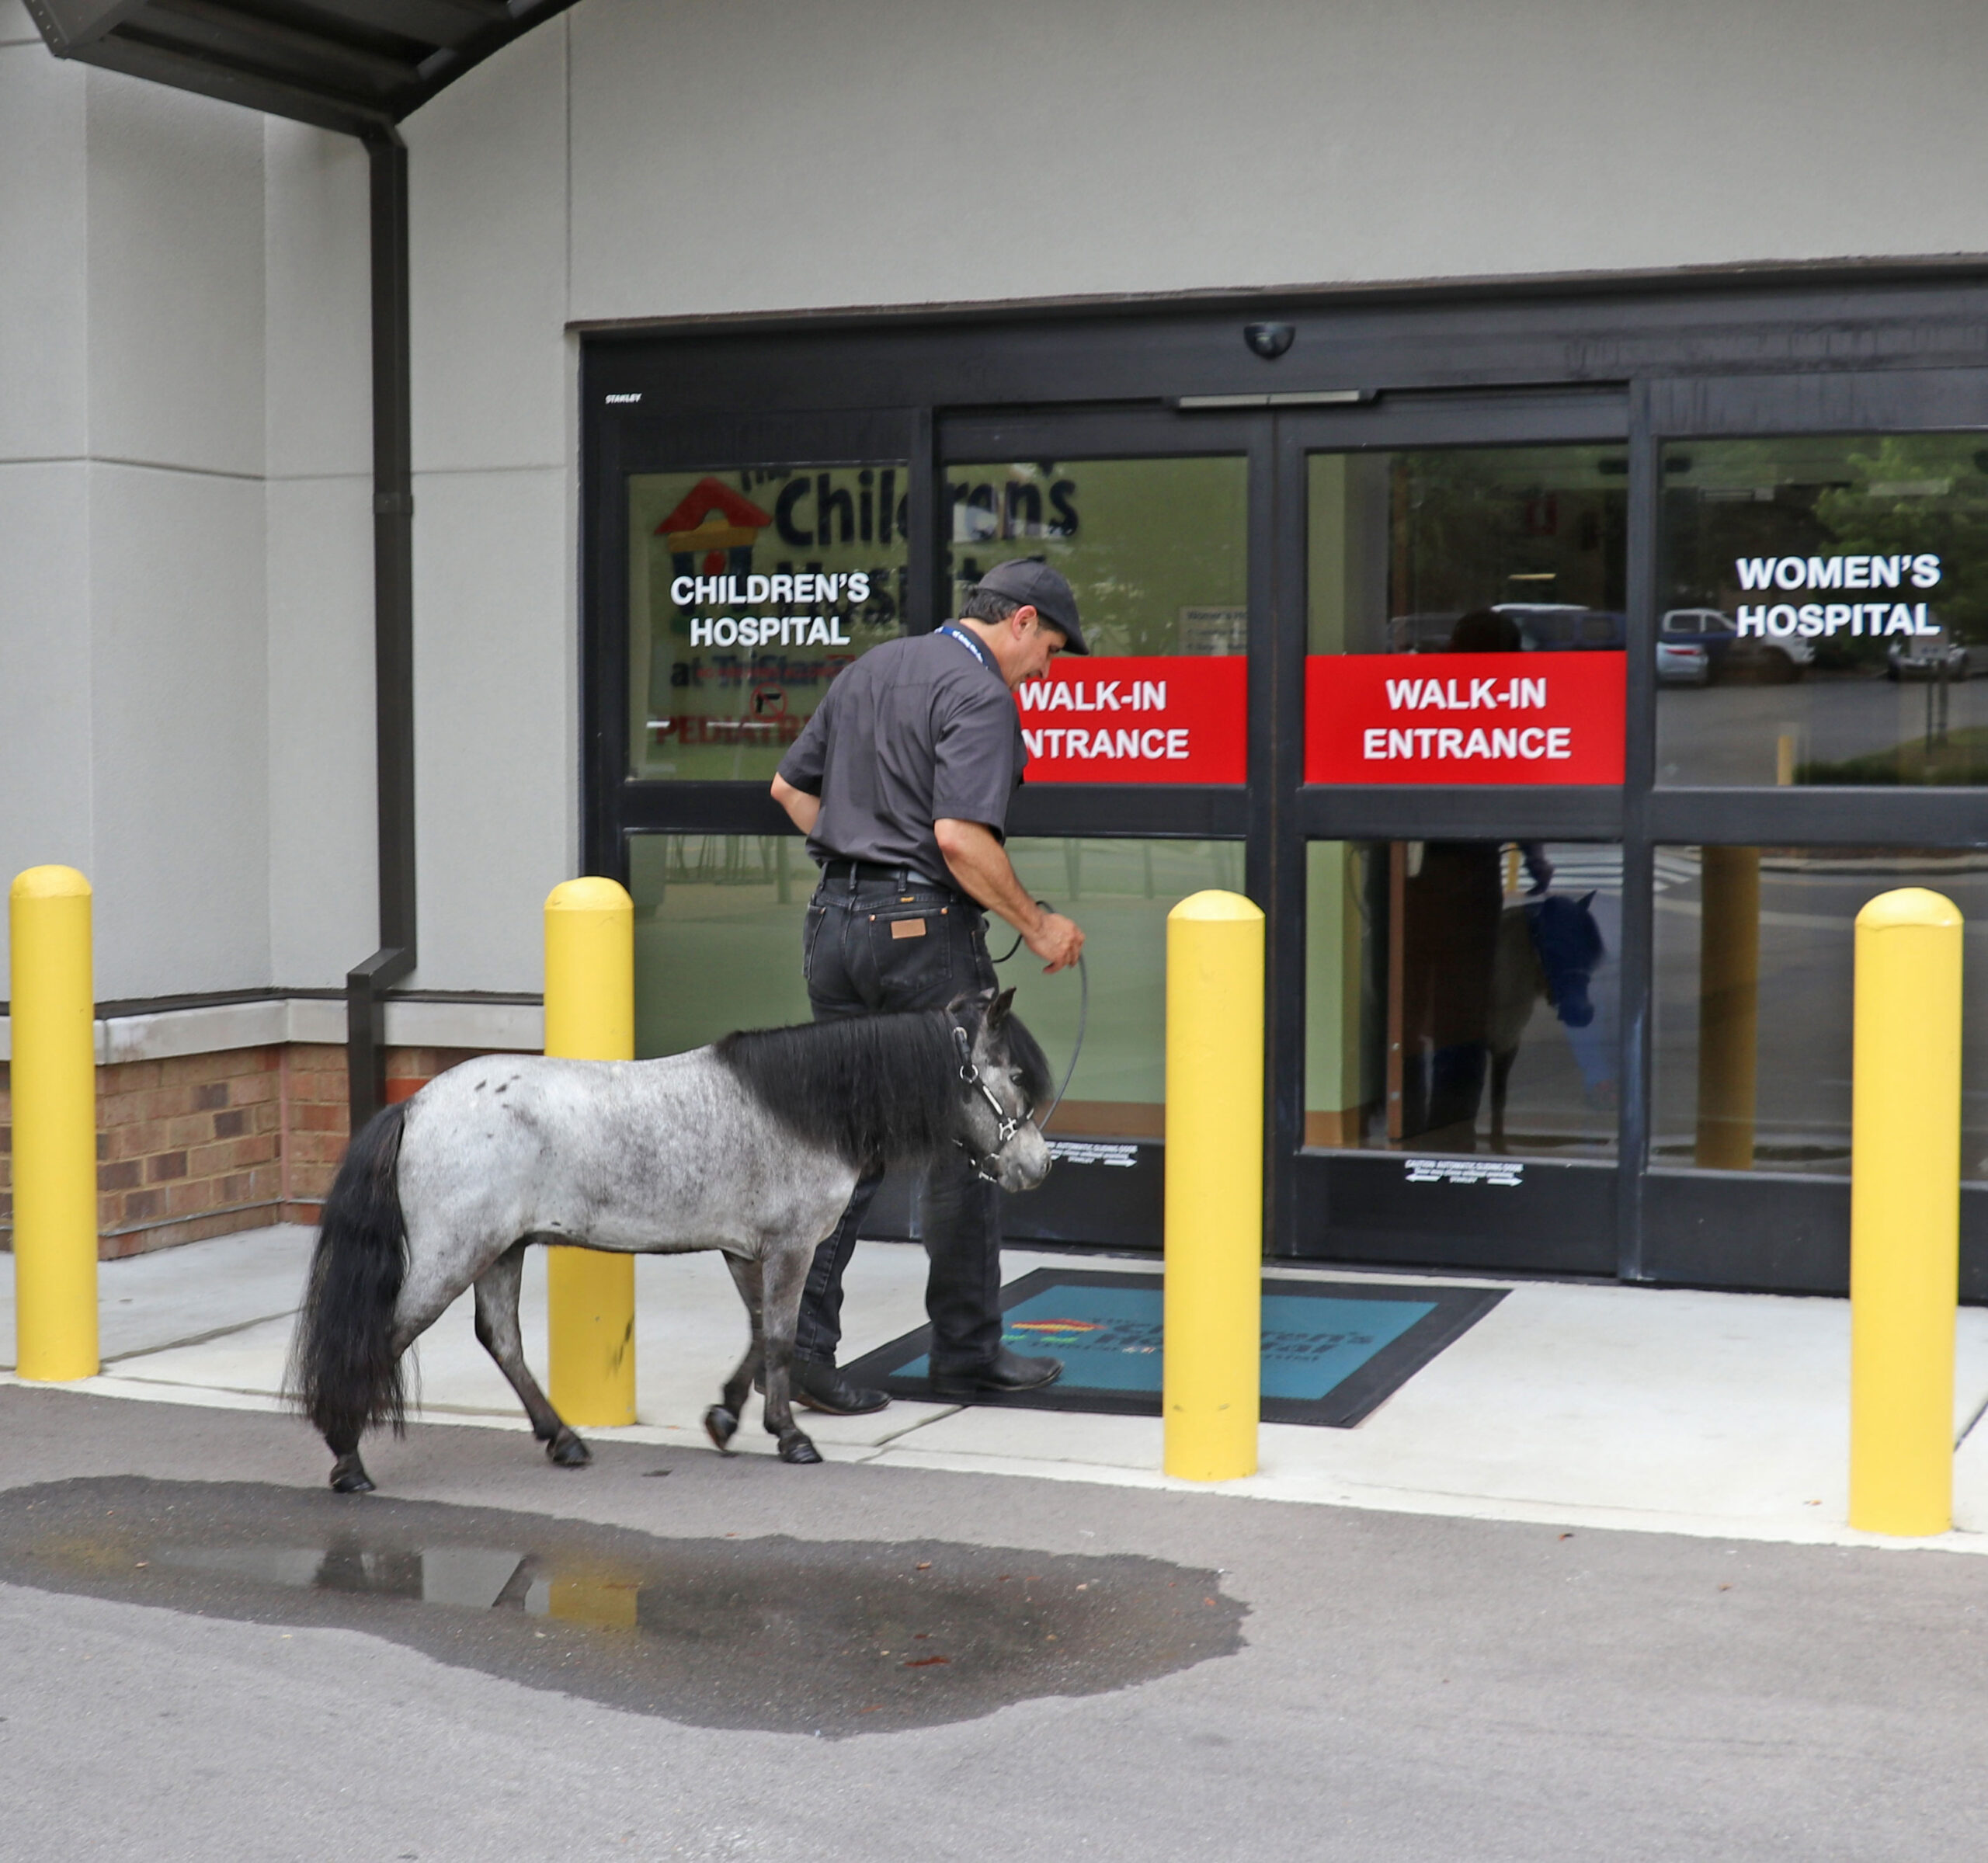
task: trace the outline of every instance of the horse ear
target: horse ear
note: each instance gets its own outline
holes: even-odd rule
[[[1011,987],[996,996],[987,1010],[985,1026],[990,1032],[998,1030],[1005,1021],[1010,1010],[1015,990]]]
[[[1581,909],[1584,910],[1588,909],[1596,895],[1596,890],[1591,890],[1589,893],[1583,897],[1578,902]]]

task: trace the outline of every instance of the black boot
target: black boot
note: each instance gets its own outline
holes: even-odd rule
[[[790,1361],[790,1395],[792,1402],[802,1407],[830,1416],[853,1416],[872,1413],[887,1407],[891,1400],[886,1392],[849,1383],[832,1363],[796,1357]],[[763,1373],[754,1381],[754,1389],[764,1394]]]
[[[1043,1388],[1058,1380],[1064,1369],[1061,1361],[1051,1357],[1023,1357],[1002,1346],[990,1362],[965,1371],[933,1372],[930,1382],[935,1397],[970,1399],[982,1393],[1017,1392]]]

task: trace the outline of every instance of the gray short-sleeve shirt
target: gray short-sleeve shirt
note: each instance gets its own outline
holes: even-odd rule
[[[947,878],[933,829],[938,819],[971,819],[1003,836],[1006,809],[1027,761],[1017,708],[1005,683],[975,648],[951,634],[936,634],[893,640],[870,651],[838,676],[779,768],[792,787],[820,797],[822,805],[808,847],[818,861],[838,857],[909,867],[936,881]]]

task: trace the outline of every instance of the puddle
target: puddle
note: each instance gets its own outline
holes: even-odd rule
[[[530,1514],[247,1483],[192,1483],[116,1476],[14,1489],[0,1496],[0,1581],[224,1618],[363,1631],[462,1667],[693,1725],[839,1736],[959,1722],[1032,1698],[1113,1692],[1238,1650],[1245,1606],[1220,1594],[1216,1573],[1137,1556],[1066,1556],[942,1541],[805,1541],[788,1537],[677,1538]]]

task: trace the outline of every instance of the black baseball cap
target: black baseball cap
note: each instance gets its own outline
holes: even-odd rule
[[[1039,556],[1008,560],[996,565],[981,577],[976,589],[1035,609],[1043,620],[1062,632],[1067,640],[1066,652],[1086,655],[1090,651],[1080,628],[1075,593],[1068,580]]]

